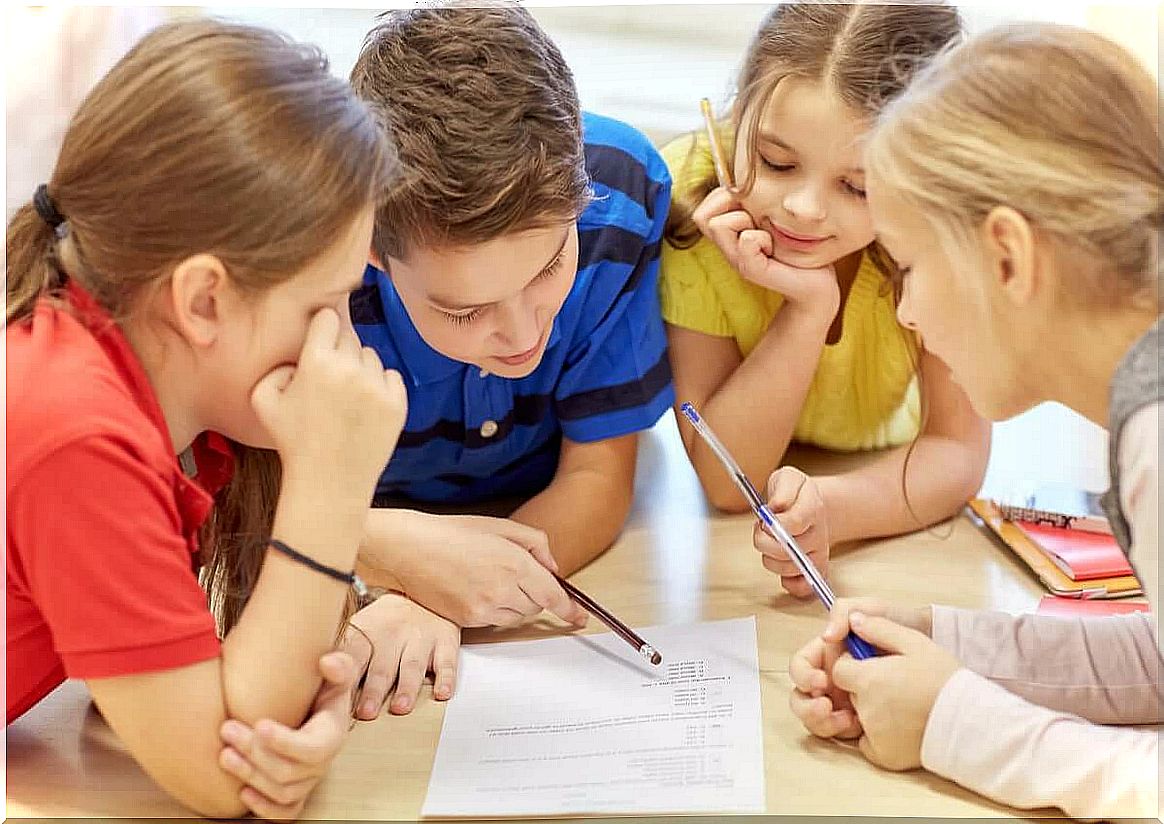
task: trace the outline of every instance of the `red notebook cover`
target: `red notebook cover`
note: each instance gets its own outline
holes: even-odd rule
[[[1016,520],[1016,525],[1036,544],[1072,579],[1078,581],[1134,574],[1127,558],[1111,535],[1064,528]]]
[[[1049,595],[1042,598],[1036,610],[1038,614],[1067,617],[1115,615],[1137,612],[1150,612],[1149,603],[1102,599],[1086,599],[1066,598]]]

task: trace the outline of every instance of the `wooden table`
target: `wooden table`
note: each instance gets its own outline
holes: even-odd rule
[[[679,441],[671,415],[642,439],[635,506],[623,536],[608,553],[572,579],[631,625],[673,624],[755,615],[757,619],[768,813],[784,815],[855,815],[933,818],[1017,816],[1017,812],[984,800],[947,781],[920,771],[898,775],[872,767],[853,747],[817,740],[805,733],[788,708],[788,656],[821,628],[823,613],[818,602],[800,602],[780,592],[777,578],[763,569],[751,544],[752,518],[710,516]],[[128,756],[92,708],[82,683],[69,682],[7,729],[7,813],[10,818],[63,817],[185,817],[189,813],[158,790]],[[1016,560],[998,549],[962,516],[931,531],[835,551],[830,578],[838,594],[871,594],[905,604],[944,603],[1017,612],[1033,610],[1042,592]],[[408,820],[420,815],[444,713],[427,688],[412,715],[359,724],[305,811],[305,819]],[[467,632],[467,643],[548,637],[560,632],[556,623],[545,619],[514,631]],[[823,472],[853,460],[800,453],[792,461]],[[592,620],[587,631],[604,631],[600,623]]]

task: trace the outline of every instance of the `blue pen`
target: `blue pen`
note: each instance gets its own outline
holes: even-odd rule
[[[831,611],[836,598],[830,587],[795,540],[780,523],[726,448],[690,403],[684,403],[681,407],[682,412],[724,465],[765,529],[787,552],[793,562],[826,608]],[[879,654],[876,648],[851,632],[845,638],[846,645],[853,658],[860,660],[871,658]]]

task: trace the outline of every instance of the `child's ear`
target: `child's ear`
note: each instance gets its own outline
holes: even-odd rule
[[[169,285],[170,310],[173,323],[178,332],[192,345],[199,348],[210,346],[218,339],[232,297],[229,293],[229,279],[224,264],[214,255],[200,254],[181,261],[173,271]]]
[[[987,267],[994,285],[1016,306],[1027,306],[1045,285],[1043,279],[1045,274],[1042,270],[1037,239],[1031,225],[1024,216],[1012,208],[1005,206],[997,206],[988,213],[982,225],[982,238]]]

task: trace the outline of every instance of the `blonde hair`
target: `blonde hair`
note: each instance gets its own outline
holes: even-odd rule
[[[1021,213],[1036,230],[1050,236],[1068,256],[1087,259],[1095,280],[1077,292],[1080,300],[1125,300],[1130,296],[1158,296],[1159,237],[1162,226],[1162,149],[1159,130],[1159,92],[1154,80],[1129,52],[1098,34],[1070,26],[1026,22],[995,28],[942,55],[919,74],[905,95],[886,107],[866,148],[866,170],[924,215],[951,256],[973,247],[972,236],[992,209],[1003,204]]]
[[[330,75],[322,52],[263,29],[202,19],[167,24],[146,35],[89,93],[71,121],[46,191],[66,223],[60,237],[28,202],[12,217],[6,232],[6,326],[28,322],[38,300],[59,294],[68,278],[85,288],[117,321],[123,319],[182,260],[199,252],[217,255],[240,287],[256,293],[289,279],[326,249],[366,208],[383,198],[394,176],[395,158],[374,114],[343,81]],[[211,603],[225,632],[237,618],[259,570],[279,488],[279,463],[275,453],[234,444],[236,472],[202,531],[203,577],[212,594]]]
[[[942,48],[961,37],[962,27],[958,10],[942,2],[917,2],[886,5],[875,3],[805,1],[779,4],[766,15],[748,48],[736,84],[737,91],[731,106],[729,150],[739,141],[746,141],[748,174],[738,185],[745,194],[754,183],[757,161],[756,129],[744,130],[752,113],[763,112],[781,80],[791,76],[823,82],[854,112],[871,118],[904,89],[915,71]],[[712,171],[681,192],[675,193],[664,236],[675,248],[688,248],[700,239],[700,234],[691,216],[697,206],[717,184]],[[875,263],[889,274],[889,256],[880,255],[875,243],[870,249]],[[689,166],[696,158],[695,140],[685,163]]]

